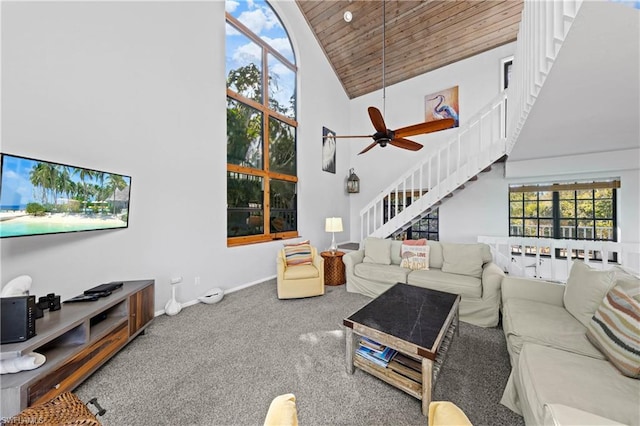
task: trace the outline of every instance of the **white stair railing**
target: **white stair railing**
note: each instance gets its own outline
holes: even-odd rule
[[[508,90],[508,132],[507,153],[511,152],[516,142],[524,124],[557,57],[561,47],[578,12],[583,0],[563,0],[545,1],[525,0],[522,15],[514,57],[512,73]]]
[[[434,153],[421,161],[401,176],[360,211],[361,225],[361,237],[373,236],[384,238],[417,220],[434,205],[506,154],[506,140],[503,132],[504,122],[505,93],[500,93],[491,103],[468,120],[466,124],[458,129],[457,134]]]
[[[569,274],[572,263],[576,258],[597,269],[609,269],[613,266],[619,266],[630,274],[638,276],[640,272],[640,243],[622,243],[607,241],[554,239],[544,238],[512,237],[501,237],[479,236],[478,242],[485,243],[490,246],[494,259],[498,265],[511,275],[533,277],[552,281],[565,282]]]
[[[448,195],[501,157],[510,153],[517,140],[521,130],[579,10],[583,0],[561,0],[547,1],[525,0],[514,56],[513,70],[508,89],[499,95],[486,107],[459,129],[457,135],[435,153],[398,178],[360,211],[361,240],[368,236],[384,238],[415,223]],[[506,134],[503,134],[505,116],[507,121]]]

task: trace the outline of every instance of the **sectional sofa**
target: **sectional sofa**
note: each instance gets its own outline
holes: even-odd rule
[[[459,308],[460,320],[484,327],[495,327],[499,322],[500,286],[504,273],[493,261],[488,244],[473,244],[442,243],[437,241],[426,241],[428,248],[428,269],[413,270],[402,266],[402,241],[369,237],[365,239],[359,250],[347,253],[343,257],[346,274],[346,290],[363,294],[372,297],[376,297],[396,283],[400,282],[422,287],[462,295]]]
[[[595,270],[579,260],[574,262],[566,285],[525,278],[505,277],[502,282],[502,299],[503,327],[512,366],[512,370],[501,403],[524,417],[526,424],[609,425],[613,424],[640,425],[640,303],[640,280],[619,270]]]

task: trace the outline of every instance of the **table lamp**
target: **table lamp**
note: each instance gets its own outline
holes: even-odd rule
[[[332,217],[330,218],[326,218],[325,223],[325,232],[332,232],[332,241],[329,250],[332,254],[335,254],[337,250],[337,247],[335,239],[335,232],[342,232],[343,230],[342,219],[339,217]]]

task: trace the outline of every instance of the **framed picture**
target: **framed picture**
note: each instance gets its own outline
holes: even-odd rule
[[[336,174],[336,143],[335,134],[336,133],[325,127],[323,127],[322,150],[322,170],[328,172]]]
[[[428,122],[446,118],[453,118],[455,122],[454,127],[459,127],[459,111],[458,86],[443,90],[425,96],[425,121]]]
[[[511,77],[512,68],[513,62],[513,56],[512,56],[501,59],[500,78],[500,87],[502,91],[508,88]]]

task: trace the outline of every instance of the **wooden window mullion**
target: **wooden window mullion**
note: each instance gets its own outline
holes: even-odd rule
[[[298,237],[298,230],[279,232],[275,234],[271,234],[271,207],[270,203],[271,183],[272,179],[276,179],[296,183],[299,178],[295,175],[288,175],[270,171],[270,119],[273,118],[292,127],[297,129],[298,121],[270,109],[269,76],[269,54],[297,75],[297,66],[229,13],[225,12],[226,22],[247,37],[261,48],[262,68],[261,82],[262,96],[261,102],[250,99],[228,88],[227,93],[228,97],[256,110],[261,114],[263,122],[262,129],[262,151],[263,161],[261,169],[258,169],[227,163],[227,171],[261,177],[263,184],[263,233],[258,235],[248,235],[240,237],[227,237],[227,246],[234,246],[271,241],[275,239],[293,238]]]
[[[227,12],[225,12],[227,21],[237,28],[241,33],[242,33],[256,43],[279,59],[283,64],[289,68],[294,72],[297,72],[297,67],[293,64],[285,57],[267,43],[262,39],[254,34],[251,30],[238,20]]]
[[[245,97],[239,94],[228,88],[227,91],[227,96],[237,101],[247,105],[251,107],[264,113],[268,113],[272,117],[276,118],[281,121],[293,127],[297,127],[298,124],[297,121],[278,113],[274,111],[269,110],[265,105],[256,101]]]

